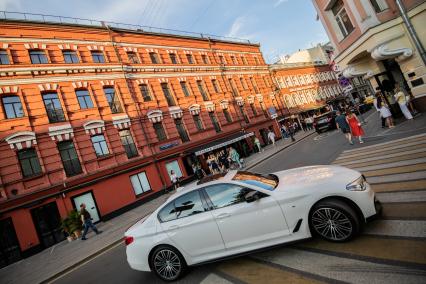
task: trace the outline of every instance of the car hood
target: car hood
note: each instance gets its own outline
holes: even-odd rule
[[[332,185],[345,186],[349,183],[357,179],[361,174],[357,171],[340,166],[323,165],[314,166],[302,167],[273,173],[279,177],[279,189],[284,190],[294,188],[304,188],[312,186],[315,188],[321,188],[321,185]]]

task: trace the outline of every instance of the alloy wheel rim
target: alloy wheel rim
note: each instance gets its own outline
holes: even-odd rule
[[[155,256],[154,261],[154,265],[155,269],[159,275],[163,277],[164,279],[171,280],[175,279],[179,274],[181,270],[181,262],[178,255],[174,252],[171,250],[166,249],[158,252]]]
[[[317,233],[324,237],[328,239],[339,241],[348,238],[352,234],[353,228],[352,224],[346,214],[342,212],[332,208],[318,208],[312,215],[312,224]]]

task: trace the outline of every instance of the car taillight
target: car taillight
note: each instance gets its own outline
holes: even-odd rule
[[[126,246],[130,244],[134,241],[134,238],[131,236],[126,236],[125,235],[124,240]]]

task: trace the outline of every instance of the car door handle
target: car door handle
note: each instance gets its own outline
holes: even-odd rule
[[[173,225],[169,227],[169,230],[175,230],[179,228],[179,226],[177,225]]]
[[[231,216],[231,214],[229,213],[222,213],[218,215],[215,217],[218,219],[223,219]]]

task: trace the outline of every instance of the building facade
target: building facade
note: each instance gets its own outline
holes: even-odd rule
[[[271,73],[279,89],[285,104],[288,108],[291,115],[300,115],[300,119],[311,114],[308,112],[313,112],[324,107],[329,103],[337,98],[340,98],[342,93],[341,87],[336,79],[336,74],[331,69],[330,65],[326,64],[316,64],[312,62],[298,63],[274,64],[270,66]]]
[[[95,26],[2,20],[0,42],[0,160],[0,267],[63,240],[64,236],[60,229],[60,220],[84,201],[95,221],[104,220],[154,197],[171,185],[169,174],[172,169],[184,179],[193,175],[192,164],[197,158],[203,163],[204,148],[213,149],[226,146],[228,141],[242,144],[248,152],[252,148],[250,136],[259,135],[269,129],[279,132],[269,115],[271,109],[285,115],[286,108],[274,96],[274,85],[258,44],[246,43],[192,36],[153,33],[135,29],[113,28],[107,25]]]
[[[390,103],[394,105],[393,92],[395,83],[400,84],[415,97],[414,102],[419,109],[426,110],[426,71],[424,59],[424,47],[426,43],[426,33],[424,26],[426,19],[426,2],[422,0],[362,0],[358,1],[350,0],[313,0],[313,3],[335,49],[334,58],[336,70],[341,71],[346,78],[361,76],[369,80],[372,89],[380,89]],[[397,1],[401,3],[406,16],[399,10]],[[409,24],[404,24],[404,19],[408,19]],[[413,35],[413,29],[417,36]],[[419,39],[417,44],[415,38]],[[412,28],[407,28],[411,24]]]

